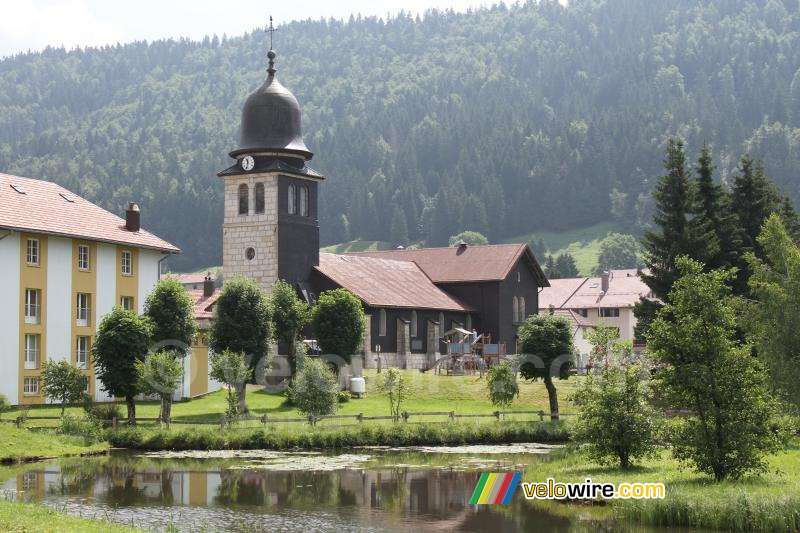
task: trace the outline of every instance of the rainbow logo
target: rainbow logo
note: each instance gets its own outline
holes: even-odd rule
[[[483,473],[480,478],[473,494],[470,500],[469,504],[509,504],[521,477],[520,473]]]

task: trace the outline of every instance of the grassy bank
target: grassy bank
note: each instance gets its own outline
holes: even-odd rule
[[[41,505],[27,504],[5,501],[0,501],[0,531],[9,532],[68,533],[136,533],[143,531],[106,521],[86,519],[65,514]]]
[[[16,428],[13,424],[3,423],[0,427],[0,463],[12,463],[44,457],[57,457],[75,455],[88,452],[96,452],[108,448],[105,443],[86,445],[84,437],[55,434],[51,431],[33,431]]]
[[[396,423],[325,429],[308,427],[302,430],[277,429],[273,430],[232,430],[223,431],[207,429],[183,430],[168,430],[139,428],[119,430],[108,434],[109,442],[115,447],[139,450],[203,450],[258,449],[286,450],[301,449],[330,449],[339,450],[357,446],[397,446],[487,444],[529,442],[553,443],[566,441],[569,437],[568,426],[563,423],[541,422],[468,422],[461,421],[452,423],[418,424]]]
[[[565,451],[553,453],[549,460],[537,465],[536,478],[525,480],[539,482],[551,477],[559,481],[570,482],[583,481],[587,477],[596,482],[664,482],[667,496],[662,500],[617,500],[612,503],[613,514],[622,520],[638,524],[668,527],[699,528],[738,531],[778,532],[800,530],[800,441],[796,441],[792,448],[770,458],[769,472],[763,475],[716,483],[712,479],[680,466],[667,451],[663,451],[657,458],[643,462],[638,466],[626,471],[611,467],[594,467],[582,453]],[[557,504],[543,504],[549,506],[564,507]]]

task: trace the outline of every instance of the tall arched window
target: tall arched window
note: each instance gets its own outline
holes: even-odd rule
[[[296,214],[297,210],[296,196],[296,187],[294,184],[290,184],[288,188],[287,199],[288,214]]]
[[[387,324],[386,309],[380,309],[379,314],[379,336],[386,336],[386,322]]]
[[[472,317],[471,314],[467,314],[466,321],[466,329],[470,331],[473,329],[472,321]]]
[[[512,313],[512,322],[516,324],[517,323],[519,322],[519,318],[518,314],[519,308],[518,303],[518,299],[515,295],[513,298],[512,306],[513,304]]]
[[[309,209],[308,190],[307,186],[299,186],[299,214],[305,217],[309,216]]]
[[[519,313],[518,311],[519,317],[519,322],[524,322],[526,318],[526,302],[524,297],[520,297],[519,300]]]
[[[249,211],[249,188],[247,184],[240,184],[238,191],[239,197],[239,215],[247,215]]]
[[[439,332],[441,336],[446,330],[445,327],[445,320],[444,313],[440,311],[439,316]]]
[[[413,309],[411,314],[410,333],[410,337],[416,337],[418,333],[418,319],[417,312]]]
[[[255,213],[259,214],[263,214],[265,210],[264,184],[260,182],[255,184]]]

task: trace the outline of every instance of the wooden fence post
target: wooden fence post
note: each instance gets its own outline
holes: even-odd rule
[[[543,421],[544,417],[544,412],[545,411],[541,410],[538,412],[540,419],[540,421]]]
[[[452,420],[455,418],[455,414],[454,411],[450,411],[449,416],[450,420]]]
[[[408,412],[406,411],[405,410],[402,414],[403,419],[407,424],[408,420],[409,416],[410,416]]]
[[[494,414],[498,421],[500,420],[500,416],[501,412],[498,410],[494,412]]]
[[[359,423],[363,423],[363,413],[360,413],[356,415],[356,418]]]

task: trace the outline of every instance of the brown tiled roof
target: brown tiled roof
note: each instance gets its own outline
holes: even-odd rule
[[[466,311],[473,310],[438,288],[414,262],[376,258],[363,255],[345,255],[321,253],[319,266],[315,269],[338,285],[351,291],[366,304],[373,307],[406,308]]]
[[[209,297],[205,297],[202,289],[188,291],[194,303],[194,314],[196,319],[208,319],[213,318],[213,307],[221,294],[221,289],[216,289],[214,293]]]
[[[72,237],[153,249],[174,253],[181,252],[178,248],[166,241],[144,230],[132,232],[126,230],[124,220],[62,187],[50,182],[0,173],[0,228]]]
[[[555,309],[552,313],[556,316],[563,316],[569,320],[573,328],[573,332],[577,330],[579,326],[588,327],[594,327],[597,325],[579,314],[569,309]],[[540,311],[540,315],[546,313],[547,311]]]
[[[540,279],[541,285],[546,286],[547,280],[526,244],[503,244],[497,245],[412,249],[363,252],[347,254],[415,262],[434,283],[497,281],[504,280],[514,266],[523,255],[527,255]]]
[[[602,289],[602,281],[600,277],[561,279],[551,280],[551,286],[542,290],[539,296],[539,309],[546,310],[551,303],[555,308],[572,309],[595,308],[632,308],[641,298],[650,296],[650,289],[642,280],[635,269],[611,270],[608,290],[604,295]]]
[[[190,284],[202,284],[205,280],[206,274],[182,274],[170,273],[169,276],[175,279],[180,283],[185,285]]]

